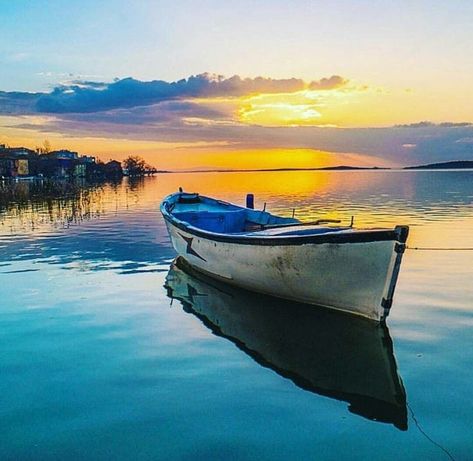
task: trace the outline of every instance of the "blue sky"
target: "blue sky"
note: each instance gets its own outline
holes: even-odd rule
[[[213,72],[232,75],[312,78],[316,75],[348,75],[363,81],[375,81],[380,84],[405,85],[422,82],[434,86],[433,77],[448,83],[454,79],[463,83],[473,73],[472,46],[473,3],[467,0],[443,2],[421,1],[261,1],[257,2],[177,1],[49,1],[1,0],[0,15],[3,19],[0,31],[0,57],[3,70],[0,75],[0,90],[43,90],[69,75],[91,77],[101,80],[130,76],[144,80],[159,79],[172,80],[204,72]]]
[[[427,162],[433,147],[424,138],[439,138],[435,159],[447,159],[473,156],[473,135],[463,123],[473,121],[473,1],[366,1],[362,0],[222,2],[212,1],[50,1],[0,0],[0,142],[38,144],[44,136],[73,148],[108,149],[118,153],[118,143],[149,142],[144,149],[152,156],[165,149],[219,145],[229,149],[336,148],[337,152],[377,155],[373,161],[385,160],[391,164]],[[218,91],[184,92],[163,99],[155,90],[197,75],[209,89],[217,81],[225,82]],[[396,125],[413,124],[423,121],[434,122],[415,131],[416,135],[399,134]],[[344,83],[314,90],[312,82],[325,82],[332,78]],[[287,89],[286,79],[298,79],[298,88]],[[380,127],[390,135],[377,142]],[[154,87],[152,97],[143,96],[144,88]],[[37,98],[29,99],[28,92],[42,92]],[[61,101],[62,109],[45,101]],[[99,103],[113,96],[113,105]],[[283,89],[275,95],[274,84]],[[114,79],[124,82],[114,87]],[[447,121],[458,125],[441,125]]]

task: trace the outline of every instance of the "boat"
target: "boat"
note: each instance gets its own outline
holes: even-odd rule
[[[160,207],[173,247],[193,268],[222,281],[253,291],[286,299],[331,308],[366,317],[375,321],[385,321],[391,309],[396,284],[409,230],[408,226],[397,226],[393,229],[357,229],[352,226],[334,226],[330,220],[303,222],[294,218],[276,216],[265,210],[255,210],[252,206],[252,196],[247,197],[247,206],[243,207],[220,200],[181,190],[164,198]]]
[[[390,424],[401,430],[406,430],[408,425],[406,394],[397,366],[393,350],[393,344],[386,324],[374,322],[333,310],[313,307],[252,292],[235,287],[207,276],[189,266],[180,256],[167,273],[165,285],[169,297],[180,302],[185,312],[198,317],[211,332],[230,341],[259,364],[290,380],[300,388],[318,395],[348,403],[348,412],[373,421]]]

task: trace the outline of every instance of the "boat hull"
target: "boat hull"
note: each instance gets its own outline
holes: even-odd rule
[[[208,275],[239,287],[282,298],[344,311],[382,322],[389,313],[407,233],[405,226],[392,231],[353,234],[345,238],[337,236],[311,239],[241,239],[209,238],[203,233],[177,225],[170,219],[166,219],[169,235],[176,252],[194,268]]]

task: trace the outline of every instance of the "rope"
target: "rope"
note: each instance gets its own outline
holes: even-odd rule
[[[450,460],[455,461],[455,460],[451,453],[445,448],[430,437],[424,430],[421,426],[416,417],[412,408],[409,404],[408,401],[406,404],[410,411],[411,415],[412,418],[416,426],[422,435],[430,442],[435,446],[436,446],[446,454]]]
[[[429,251],[473,251],[473,247],[421,247],[414,247],[406,246],[407,251],[408,250]]]

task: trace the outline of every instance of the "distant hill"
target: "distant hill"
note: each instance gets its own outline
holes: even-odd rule
[[[272,172],[295,171],[326,171],[377,170],[389,170],[392,168],[380,167],[361,167],[345,165],[340,165],[336,166],[323,167],[289,168],[253,169],[218,169],[200,170],[194,171],[190,170],[180,171],[163,171],[163,173],[192,173],[215,172]],[[402,170],[439,169],[437,170],[449,169],[473,169],[473,161],[463,160],[465,161],[452,161],[415,166],[403,167]]]
[[[296,171],[329,171],[336,170],[334,171],[357,170],[386,170],[390,168],[376,167],[358,167],[354,166],[338,165],[340,166],[320,167],[305,167],[300,168],[296,167],[290,168],[290,167],[263,169],[223,169],[195,170],[191,170],[169,171],[175,173],[193,173],[216,172],[234,172],[273,172]]]
[[[314,168],[314,170],[382,170],[387,169],[389,168],[377,167],[357,167],[353,166],[339,165],[341,166],[326,167],[318,168]]]
[[[404,167],[404,169],[473,169],[473,161],[468,161],[453,161],[437,163],[408,167]]]

